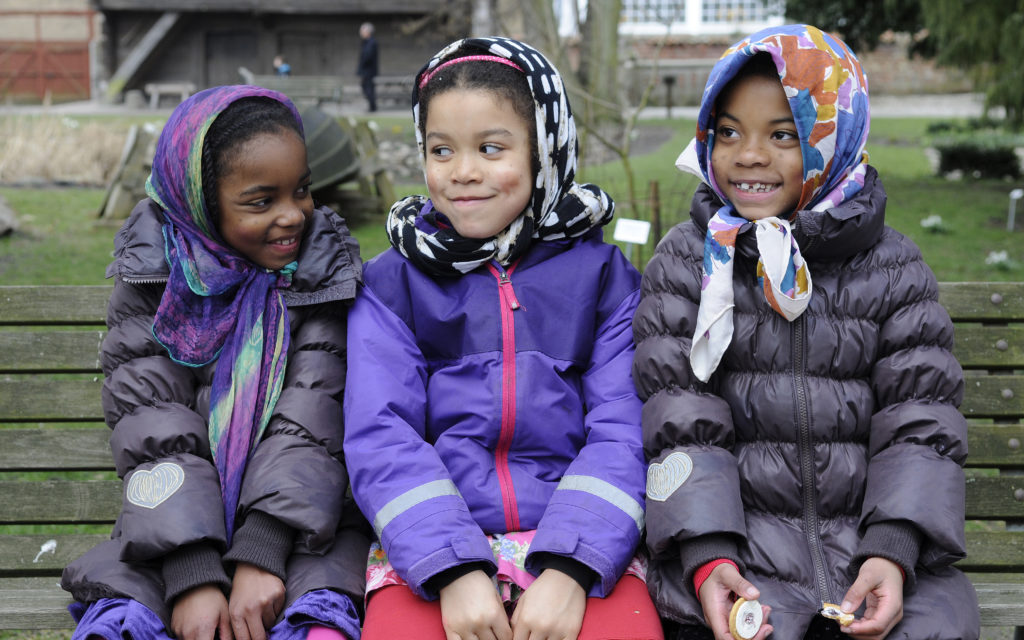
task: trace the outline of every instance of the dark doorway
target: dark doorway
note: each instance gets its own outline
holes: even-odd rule
[[[230,31],[211,31],[206,34],[205,49],[206,53],[205,68],[207,86],[213,86],[229,84],[237,84],[241,81],[237,68],[244,66],[251,69],[258,68],[258,36],[256,32],[247,30],[234,30]]]

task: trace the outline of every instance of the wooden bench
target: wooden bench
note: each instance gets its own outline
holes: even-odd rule
[[[352,89],[346,86],[341,76],[325,75],[292,75],[284,76],[255,74],[244,67],[239,67],[238,71],[243,83],[274,90],[283,93],[296,103],[308,103],[319,104],[327,102],[340,103],[352,95]],[[358,87],[354,90],[358,92]]]
[[[64,629],[72,626],[66,607],[71,599],[57,586],[62,567],[105,537],[120,509],[121,487],[114,473],[100,403],[101,380],[97,354],[103,335],[108,286],[0,287],[0,629]],[[943,283],[940,297],[957,324],[955,353],[965,368],[967,383],[962,410],[969,419],[970,454],[967,487],[967,558],[959,564],[971,577],[979,594],[982,624],[989,627],[1017,627],[1018,638],[1024,633],[1024,531],[1012,526],[1024,524],[1024,337],[1024,283]]]
[[[144,91],[149,97],[149,108],[154,109],[159,107],[162,96],[167,95],[177,98],[175,105],[179,104],[196,92],[196,85],[191,82],[165,82],[163,83],[147,83],[144,87]]]

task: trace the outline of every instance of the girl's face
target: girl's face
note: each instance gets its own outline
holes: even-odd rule
[[[271,270],[278,270],[297,258],[304,227],[314,208],[309,188],[311,173],[307,163],[305,143],[294,131],[282,129],[278,132],[260,134],[236,148],[228,159],[227,171],[219,178],[217,194],[220,213],[218,229],[226,243],[255,264]]]
[[[460,236],[481,239],[493,237],[503,230],[524,211],[531,199],[533,186],[529,127],[507,101],[485,90],[471,89],[454,89],[432,97],[428,112],[424,135],[426,178],[429,195],[436,209],[446,215]]]
[[[780,81],[760,76],[748,76],[735,81],[719,100],[714,142],[711,158],[715,181],[722,193],[733,205],[741,216],[750,221],[792,213],[798,204],[803,186],[803,171],[801,147],[791,109]]]

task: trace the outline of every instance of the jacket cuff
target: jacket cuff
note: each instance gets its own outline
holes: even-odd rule
[[[567,575],[579,584],[587,594],[597,579],[597,573],[583,563],[571,557],[542,552],[537,555],[533,565],[535,569],[541,572],[545,569],[554,569]]]
[[[197,543],[182,547],[166,555],[163,560],[162,573],[165,585],[165,602],[172,603],[176,597],[192,588],[206,584],[214,584],[220,587],[227,595],[230,591],[231,583],[223,567],[220,554],[212,544]]]
[[[896,563],[904,571],[905,587],[911,589],[916,582],[915,566],[919,558],[923,537],[916,527],[903,521],[885,521],[868,526],[854,556],[853,565],[858,571],[861,564],[870,557],[880,557]]]
[[[680,546],[680,556],[685,584],[692,587],[696,571],[708,563],[717,560],[729,560],[736,565],[741,574],[745,572],[745,566],[740,560],[736,541],[730,536],[723,534],[711,534],[684,541]]]
[[[223,558],[227,562],[235,563],[242,562],[253,565],[276,576],[284,581],[287,575],[286,564],[292,550],[295,533],[293,528],[274,517],[260,511],[250,511],[242,526],[236,531],[230,548]]]
[[[484,562],[469,562],[451,567],[433,576],[425,582],[424,589],[436,593],[456,580],[476,570],[480,570],[490,574],[491,566]]]

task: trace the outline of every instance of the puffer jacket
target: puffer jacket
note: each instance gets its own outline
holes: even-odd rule
[[[822,602],[840,603],[864,558],[878,555],[898,563],[906,573],[904,618],[889,638],[976,638],[979,630],[974,589],[950,564],[964,556],[964,461],[967,454],[966,421],[957,410],[964,386],[961,368],[951,353],[953,324],[937,299],[937,282],[914,243],[884,224],[885,194],[874,168],[869,168],[863,191],[828,212],[798,211],[790,221],[814,281],[808,310],[791,323],[768,307],[756,275],[757,252],[752,225],[742,228],[736,243],[734,333],[723,359],[706,385],[694,376],[687,360],[701,295],[704,240],[708,221],[722,204],[703,184],[693,199],[690,221],[673,228],[663,239],[644,274],[641,301],[633,326],[637,349],[633,374],[643,401],[644,448],[648,458],[647,543],[653,557],[648,585],[662,615],[688,625],[705,623],[692,581],[694,570],[716,558],[731,558],[760,590],[777,638],[800,639]]]
[[[107,316],[108,333],[102,345],[101,364],[106,375],[101,395],[116,468],[126,487],[122,508],[110,541],[98,545],[65,569],[61,585],[83,603],[106,597],[130,597],[148,606],[167,624],[173,597],[197,585],[211,583],[231,588],[222,563],[247,561],[285,580],[287,605],[309,590],[331,588],[361,602],[369,529],[351,498],[345,499],[348,481],[342,455],[342,401],[346,361],[346,312],[362,276],[358,247],[341,218],[328,208],[318,208],[310,218],[291,286],[282,292],[288,307],[291,337],[285,380],[269,424],[246,466],[231,547],[227,548],[219,478],[211,457],[207,421],[214,364],[194,368],[175,363],[152,334],[153,321],[169,274],[164,254],[163,215],[154,201],[143,200],[115,238],[115,257],[106,275],[116,278]],[[130,482],[141,473],[146,482]]]
[[[643,525],[644,464],[640,438],[640,405],[629,373],[633,355],[631,321],[639,295],[639,275],[616,247],[603,243],[600,228],[577,240],[535,243],[521,260],[506,270],[491,264],[459,277],[429,277],[392,249],[366,264],[366,282],[350,315],[345,450],[355,498],[372,523],[392,565],[420,597],[437,597],[429,578],[458,565],[480,562],[494,570],[494,558],[486,533],[536,530],[526,567],[536,574],[539,554],[553,554],[578,561],[597,574],[589,593],[602,597],[609,592],[636,551]]]

